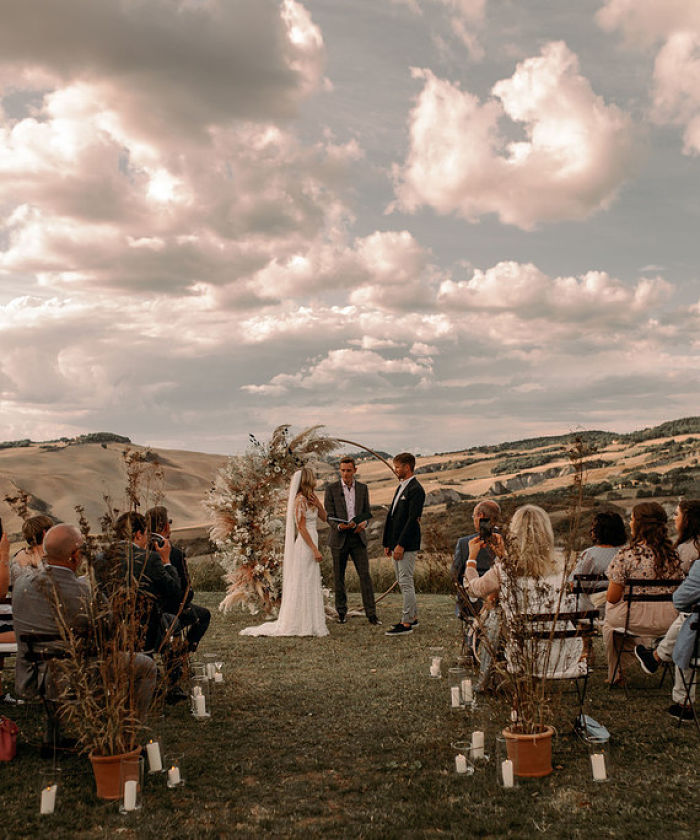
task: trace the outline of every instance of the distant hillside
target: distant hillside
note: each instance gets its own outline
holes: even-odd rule
[[[680,495],[700,497],[700,417],[688,417],[626,434],[596,430],[564,435],[539,437],[417,458],[417,473],[427,492],[426,525],[435,524],[434,540],[449,543],[453,535],[467,528],[475,498],[496,498],[507,510],[528,500],[546,506],[555,521],[566,505],[572,470],[567,451],[576,436],[588,442],[593,451],[587,461],[586,484],[587,505],[615,504],[626,510],[639,498],[657,497],[671,508]],[[128,438],[105,431],[76,437],[43,442],[17,441],[0,444],[0,514],[9,532],[17,534],[22,523],[2,499],[18,495],[19,488],[30,494],[29,513],[45,512],[63,521],[75,521],[75,505],[82,505],[91,524],[97,528],[108,497],[116,507],[123,508],[125,477],[123,453],[126,448],[143,453],[148,460],[160,463],[161,478],[156,486],[144,487],[145,504],[152,504],[160,490],[177,526],[204,531],[208,515],[202,504],[214,476],[227,457],[179,450],[147,449],[131,443]],[[364,454],[359,459],[359,478],[369,484],[374,506],[389,505],[397,483],[386,465]],[[384,519],[380,510],[370,524],[370,535],[376,539]],[[321,484],[335,473],[337,455],[320,473]]]

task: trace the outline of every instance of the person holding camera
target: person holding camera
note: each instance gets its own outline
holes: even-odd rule
[[[475,544],[472,550],[473,558],[478,575],[482,576],[490,570],[496,557],[493,545],[493,537],[498,534],[498,526],[501,516],[500,506],[493,500],[482,500],[474,507],[472,515],[475,533],[462,537],[457,542],[451,572],[454,583],[464,583],[464,588],[470,604],[462,604],[461,593],[457,595],[456,613],[459,617],[463,609],[469,614],[477,614],[482,610],[483,602],[481,598],[470,594],[465,577],[466,566],[470,558],[470,545]],[[500,627],[497,612],[489,606],[483,618],[483,628],[490,645],[480,645],[480,667],[479,678],[474,690],[483,691],[488,684],[491,670],[491,654],[489,649],[495,647]]]
[[[179,596],[166,604],[166,612],[177,615],[181,626],[185,631],[189,652],[194,652],[209,626],[211,618],[211,612],[206,608],[193,603],[194,592],[192,588],[185,552],[179,547],[171,543],[170,561],[179,576],[180,590]],[[172,520],[168,517],[168,510],[163,506],[155,506],[147,511],[145,515],[151,532],[152,538],[170,541]]]

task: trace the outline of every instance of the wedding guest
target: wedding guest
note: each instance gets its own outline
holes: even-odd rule
[[[340,480],[330,484],[325,490],[324,505],[329,521],[329,545],[333,559],[335,604],[339,623],[345,623],[347,610],[347,599],[345,587],[345,575],[348,559],[352,560],[358,575],[365,614],[370,624],[381,625],[381,621],[377,618],[373,586],[371,581],[367,548],[366,526],[371,514],[369,491],[366,484],[356,480],[357,465],[353,457],[345,455],[339,463]],[[335,523],[332,518],[347,520]]]
[[[10,544],[7,534],[3,531],[0,537],[0,643],[15,643],[11,604],[7,596],[10,585]],[[2,688],[2,670],[4,666],[4,656],[0,653],[0,692]],[[12,698],[8,695],[5,699],[11,702]]]
[[[188,697],[179,685],[182,668],[181,656],[172,649],[173,638],[181,632],[182,628],[178,618],[167,609],[180,602],[182,597],[178,572],[171,562],[172,547],[167,537],[153,540],[146,517],[138,513],[130,512],[121,515],[116,522],[117,535],[124,539],[121,571],[123,579],[130,577],[137,587],[137,616],[142,625],[141,649],[150,652],[160,651],[166,673],[166,702],[172,704],[185,701]]]
[[[415,456],[405,452],[397,455],[393,460],[394,471],[400,482],[393,499],[385,524],[382,542],[386,556],[393,558],[396,577],[403,599],[403,606],[401,620],[385,633],[391,636],[411,633],[418,625],[418,619],[414,580],[416,553],[420,549],[421,537],[420,521],[425,500],[425,491],[414,475],[415,465]]]
[[[674,606],[679,609],[686,610],[693,606],[700,597],[700,564],[696,562],[700,554],[700,500],[682,500],[676,508],[674,519],[677,535],[674,545],[678,552],[683,570],[689,576],[674,594]],[[675,678],[672,693],[673,702],[668,711],[671,716],[685,720],[692,720],[692,710],[683,705],[686,694],[683,676],[688,682],[692,673],[688,668],[689,657],[681,649],[676,656],[677,641],[691,613],[683,610],[676,618],[655,650],[640,644],[635,647],[635,655],[644,671],[649,674],[655,673],[661,663],[676,661],[680,657],[683,663],[681,667],[674,667]],[[694,701],[695,693],[695,685],[693,684],[690,697]],[[689,624],[683,632],[687,633],[690,629]],[[682,677],[681,668],[686,668]]]
[[[27,519],[22,525],[22,535],[27,545],[16,552],[11,561],[11,581],[13,586],[20,574],[27,572],[34,573],[43,565],[43,542],[45,534],[55,525],[54,521],[48,516],[41,514]]]
[[[628,541],[623,520],[618,513],[611,511],[596,513],[591,528],[592,546],[582,551],[578,557],[576,565],[568,580],[572,581],[576,575],[596,575],[607,583],[606,573],[610,563],[617,553],[620,547]],[[582,595],[579,600],[579,609],[584,610],[599,609],[597,605],[586,595]],[[583,589],[589,593],[595,593],[599,588],[594,581],[583,585]]]
[[[211,612],[206,608],[193,603],[194,593],[192,586],[185,553],[183,549],[171,543],[170,561],[178,573],[180,584],[180,596],[165,603],[164,607],[166,612],[177,616],[181,627],[185,629],[189,651],[194,653],[209,626],[211,618]],[[147,511],[145,515],[151,532],[160,536],[164,539],[170,541],[172,520],[169,518],[167,509],[163,506],[155,506]]]
[[[626,640],[618,671],[614,676],[617,657],[613,628],[625,628],[629,609],[628,629],[636,637],[650,641],[666,632],[678,615],[671,601],[643,602],[627,602],[623,600],[626,582],[630,579],[668,580],[682,577],[681,563],[678,553],[669,539],[667,531],[667,516],[663,508],[657,502],[643,502],[634,506],[630,520],[631,541],[628,547],[620,549],[609,565],[607,575],[609,581],[603,635],[608,661],[608,683],[623,684],[624,676],[622,672],[625,659],[631,656],[632,649],[628,649]],[[639,591],[642,595],[645,590],[640,587]]]
[[[564,567],[554,552],[554,537],[551,522],[546,511],[536,505],[524,505],[516,510],[509,525],[508,532],[511,557],[507,556],[504,541],[500,534],[492,534],[490,544],[497,558],[490,570],[480,577],[477,568],[477,556],[487,543],[483,536],[477,535],[470,541],[464,583],[469,592],[476,597],[484,598],[494,593],[498,594],[499,610],[507,620],[520,613],[556,612],[574,612],[576,602],[571,594],[562,594]],[[580,636],[544,643],[537,657],[548,674],[566,672],[576,667],[581,658],[583,646]]]
[[[14,613],[18,644],[15,684],[19,693],[26,697],[34,696],[46,670],[46,662],[35,663],[30,660],[28,647],[21,637],[25,635],[61,636],[61,624],[82,636],[90,632],[89,605],[91,597],[90,586],[86,579],[77,577],[76,573],[81,561],[81,553],[84,541],[78,527],[61,524],[52,527],[44,537],[45,563],[35,574],[20,576],[14,591]],[[134,658],[136,707],[139,719],[144,722],[152,698],[156,676],[155,664],[146,656],[137,653]],[[42,752],[47,754],[54,740],[61,746],[61,740],[50,724],[46,732]],[[56,700],[56,686],[50,681],[45,692],[48,700]],[[47,652],[62,649],[62,640],[45,644]]]
[[[462,584],[466,565],[469,555],[469,543],[483,528],[497,532],[501,514],[501,509],[498,503],[492,500],[481,500],[473,509],[472,518],[474,525],[474,532],[466,536],[459,538],[456,544],[453,561],[451,568],[451,575],[453,582]],[[495,559],[495,553],[487,540],[476,558],[478,575],[484,575],[491,567]],[[459,596],[457,600],[456,615],[460,614]]]

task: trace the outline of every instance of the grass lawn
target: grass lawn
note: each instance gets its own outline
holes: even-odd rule
[[[588,712],[612,731],[610,782],[593,783],[587,749],[569,733],[575,707],[573,694],[564,695],[556,724],[559,734],[554,746],[555,773],[542,780],[526,782],[510,792],[497,788],[493,764],[469,777],[455,775],[451,741],[466,739],[473,728],[486,729],[487,748],[508,717],[505,707],[494,699],[473,716],[450,712],[448,681],[428,678],[429,646],[445,645],[445,665],[454,664],[459,650],[459,628],[448,596],[419,596],[421,628],[407,637],[387,638],[383,631],[399,616],[399,596],[391,595],[378,608],[385,627],[373,628],[364,619],[351,618],[345,626],[330,624],[331,636],[323,639],[257,639],[237,636],[240,628],[255,621],[239,613],[225,617],[215,611],[220,594],[200,594],[196,600],[213,609],[213,623],[201,652],[223,651],[226,681],[214,698],[212,719],[203,723],[193,720],[184,704],[166,710],[166,717],[153,721],[153,732],[163,739],[165,753],[183,753],[184,789],[169,792],[162,777],[146,783],[143,811],[127,817],[119,816],[116,805],[97,800],[88,759],[72,755],[62,762],[64,781],[54,817],[37,816],[41,763],[37,748],[25,739],[36,732],[42,715],[37,708],[1,707],[23,727],[16,761],[0,767],[2,836],[9,838],[36,837],[96,838],[359,837],[396,838],[450,837],[515,838],[697,838],[698,830],[697,770],[700,739],[692,724],[678,728],[665,711],[670,702],[670,685],[656,691],[658,680],[634,671],[630,695],[605,689],[602,647],[598,644],[598,667],[593,675]]]

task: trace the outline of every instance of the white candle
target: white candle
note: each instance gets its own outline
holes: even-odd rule
[[[456,754],[455,759],[456,773],[463,774],[467,772],[467,763],[465,755],[461,754]]]
[[[42,815],[48,815],[54,813],[57,788],[57,784],[53,784],[48,786],[42,790],[41,796],[40,813]]]
[[[473,758],[484,758],[485,754],[484,745],[484,732],[476,730],[472,734],[471,749]]]
[[[138,782],[135,780],[127,780],[124,784],[124,792],[123,801],[124,811],[133,811],[136,807],[136,799]]]
[[[212,663],[207,663],[206,666],[206,674],[207,678],[213,679],[215,676],[216,668],[215,670],[215,665]]]
[[[222,683],[223,681],[223,676],[222,672],[217,671],[215,674],[214,679],[215,683]]]
[[[595,753],[590,756],[594,781],[599,781],[606,780],[607,778],[605,762],[605,757],[603,753]]]
[[[461,688],[463,700],[465,703],[469,703],[473,702],[473,692],[472,683],[471,679],[463,679],[461,683]]]
[[[430,676],[433,677],[439,677],[440,675],[440,669],[439,665],[434,664],[430,666]]]
[[[179,767],[173,765],[168,771],[168,785],[172,787],[178,785],[181,780]]]
[[[453,708],[461,706],[460,690],[459,686],[452,686],[451,689],[451,703]]]
[[[146,746],[146,749],[150,772],[160,772],[162,769],[162,762],[159,742],[150,741]]]
[[[206,714],[205,698],[201,693],[194,697],[195,703],[195,716],[200,717],[205,716]]]
[[[512,760],[507,759],[501,762],[501,768],[503,783],[504,788],[510,788],[514,787],[514,769]]]

